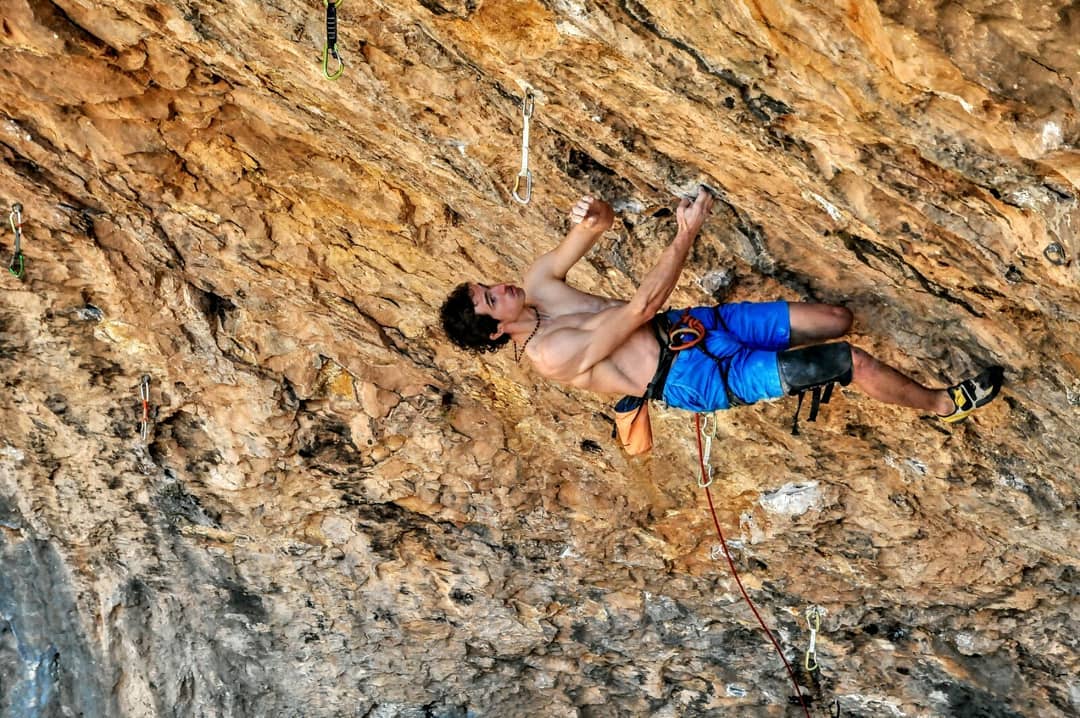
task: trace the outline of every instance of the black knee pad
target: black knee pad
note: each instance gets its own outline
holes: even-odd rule
[[[778,368],[783,387],[787,394],[794,395],[811,388],[835,382],[845,386],[851,382],[853,374],[853,365],[851,347],[847,342],[837,342],[784,351],[778,354]]]

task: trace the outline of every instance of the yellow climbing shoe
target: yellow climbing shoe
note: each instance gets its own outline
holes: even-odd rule
[[[941,416],[942,421],[949,423],[955,423],[963,421],[974,411],[986,405],[997,396],[1004,381],[1004,372],[1003,367],[995,365],[987,368],[974,378],[965,380],[958,384],[947,389],[950,398],[954,405],[954,410],[950,414]]]

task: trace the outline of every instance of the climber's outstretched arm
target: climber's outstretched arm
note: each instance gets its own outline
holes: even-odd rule
[[[713,203],[713,198],[710,192],[702,186],[694,202],[683,198],[676,212],[678,230],[674,239],[661,255],[656,264],[643,279],[630,304],[635,305],[649,318],[662,309],[676,285],[684,265],[691,246],[708,216]]]
[[[571,267],[581,259],[612,224],[614,219],[613,211],[610,205],[591,196],[583,196],[571,211],[571,229],[559,245],[553,250],[537,258],[527,272],[527,277],[535,281],[542,281],[548,278],[563,282]]]

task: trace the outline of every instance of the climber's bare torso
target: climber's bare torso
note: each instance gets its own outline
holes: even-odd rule
[[[558,280],[532,278],[526,274],[526,294],[542,317],[547,317],[526,349],[526,353],[538,373],[547,378],[589,391],[607,394],[642,395],[656,370],[659,357],[659,346],[650,325],[640,327],[610,355],[580,374],[566,360],[564,347],[574,342],[572,334],[590,331],[590,324],[602,310],[624,305],[625,301],[606,298],[582,292]]]
[[[471,285],[475,305],[493,307],[496,314],[502,313],[503,305],[512,305],[508,312],[516,315],[513,305],[520,304],[523,318],[517,324],[528,330],[513,341],[525,345],[524,355],[528,356],[536,371],[545,378],[593,392],[613,394],[642,394],[653,376],[659,357],[659,347],[649,325],[639,327],[607,356],[583,371],[576,371],[577,347],[588,340],[588,335],[609,310],[623,306],[626,302],[580,291],[557,279],[543,276],[545,268],[535,266],[525,275],[525,290],[510,284],[490,286],[479,284]],[[537,328],[535,311],[542,320]]]

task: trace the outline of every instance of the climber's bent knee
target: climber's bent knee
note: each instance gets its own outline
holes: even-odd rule
[[[852,348],[847,342],[817,345],[781,352],[777,356],[778,369],[783,387],[787,394],[797,394],[808,389],[834,382],[846,386],[852,381],[853,371]]]

